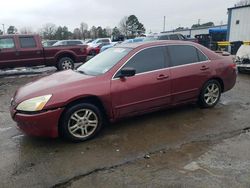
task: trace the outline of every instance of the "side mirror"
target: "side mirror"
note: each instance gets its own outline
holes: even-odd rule
[[[227,52],[224,51],[222,54],[222,56],[230,56],[231,54]]]
[[[126,68],[122,68],[120,72],[120,77],[119,75],[120,78],[125,77],[131,77],[135,75],[136,74],[136,70],[134,68],[130,67],[124,67]]]

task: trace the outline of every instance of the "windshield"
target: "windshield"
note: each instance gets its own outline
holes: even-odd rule
[[[103,74],[110,70],[114,65],[115,65],[132,50],[128,48],[111,48],[107,50],[94,57],[84,64],[77,69],[77,71],[81,72],[88,75],[93,75],[95,76]]]

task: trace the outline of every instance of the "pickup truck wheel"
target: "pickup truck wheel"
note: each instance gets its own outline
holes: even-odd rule
[[[57,65],[58,70],[64,70],[73,69],[74,67],[74,62],[71,58],[67,57],[64,57],[60,59],[58,63],[58,67]]]
[[[216,80],[208,80],[210,81],[206,82],[201,91],[199,98],[199,105],[203,108],[211,108],[215,106],[218,102],[221,96],[221,87],[220,83]]]
[[[89,103],[82,103],[75,105],[68,108],[62,116],[62,118],[59,125],[59,132],[61,136],[65,139],[75,142],[80,142],[88,140],[92,138],[99,132],[103,125],[104,121],[103,115],[99,109],[98,107]]]

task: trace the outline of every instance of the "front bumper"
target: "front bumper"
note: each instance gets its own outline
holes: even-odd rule
[[[24,114],[17,112],[14,110],[11,111],[12,118],[17,122],[17,126],[25,133],[28,135],[32,136],[45,137],[49,137],[54,138],[58,137],[58,126],[60,117],[64,109],[63,108],[59,108],[54,110],[50,110],[43,112],[35,114]]]
[[[250,64],[237,64],[237,68],[243,70],[250,71]]]

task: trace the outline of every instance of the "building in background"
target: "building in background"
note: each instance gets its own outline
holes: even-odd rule
[[[223,31],[227,30],[227,25],[218,25],[220,26],[215,26],[203,27],[192,29],[175,30],[168,31],[162,32],[165,33],[179,33],[189,38],[193,38],[197,35],[205,35],[210,34],[211,31],[219,30],[223,30]]]
[[[228,33],[227,40],[231,41],[229,42],[238,41],[250,41],[250,5],[244,5],[246,6],[233,7],[228,9]]]

